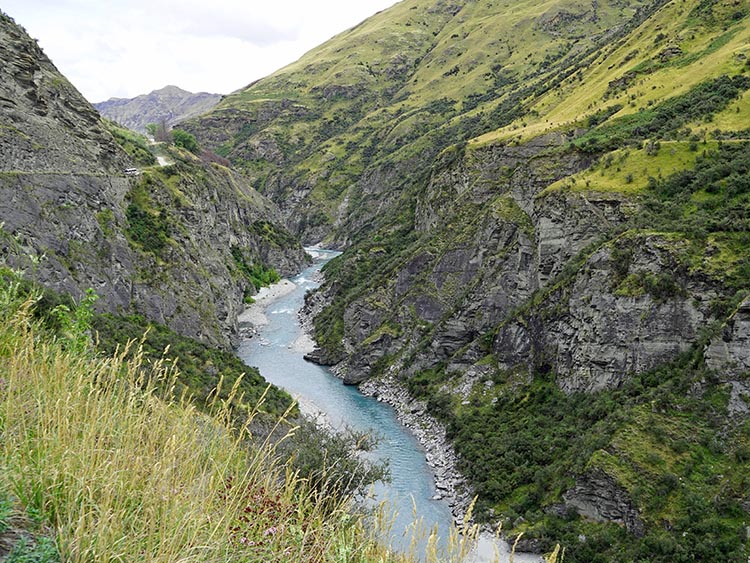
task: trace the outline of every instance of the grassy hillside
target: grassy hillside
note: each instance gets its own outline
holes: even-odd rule
[[[406,0],[338,36],[273,75],[227,97],[211,114],[189,126],[199,137],[244,170],[257,187],[275,199],[293,216],[292,207],[301,218],[292,218],[298,230],[310,238],[332,234],[338,228],[340,241],[352,237],[352,230],[374,222],[367,214],[377,208],[361,179],[408,164],[404,186],[418,178],[435,155],[448,145],[471,140],[473,144],[524,139],[552,130],[572,131],[594,120],[623,116],[647,109],[712,77],[742,72],[747,60],[748,29],[742,22],[747,3],[695,2],[611,2],[588,4],[565,1],[504,4],[497,2],[423,2]]]
[[[156,390],[173,386],[176,370],[163,361],[147,366],[140,351],[127,361],[122,354],[98,358],[75,345],[82,332],[60,339],[51,338],[31,317],[35,301],[23,298],[15,282],[3,285],[2,376],[3,390],[0,396],[0,430],[2,434],[0,496],[6,509],[0,534],[6,539],[17,538],[10,560],[19,560],[30,547],[30,531],[50,535],[61,561],[99,561],[117,559],[160,561],[255,558],[259,553],[318,554],[320,560],[336,545],[349,549],[357,528],[344,522],[343,506],[326,513],[318,510],[304,483],[276,464],[271,444],[245,447],[246,431],[232,432],[226,408],[217,403],[212,415],[203,415],[184,400]],[[339,531],[334,534],[325,530],[335,523]],[[41,560],[57,560],[50,553]]]

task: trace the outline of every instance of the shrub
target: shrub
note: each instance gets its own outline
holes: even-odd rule
[[[260,263],[248,263],[241,248],[234,246],[230,249],[236,266],[239,270],[252,284],[256,290],[270,285],[279,281],[281,278],[277,271],[273,268],[268,267]]]
[[[199,146],[195,136],[181,129],[173,129],[171,133],[174,144],[178,147],[183,148],[194,153],[199,153]]]
[[[177,394],[185,393],[192,398],[198,409],[205,410],[209,408],[211,397],[216,396],[226,403],[227,407],[240,422],[244,423],[250,409],[256,408],[261,412],[280,417],[292,407],[292,399],[285,391],[269,385],[256,369],[246,365],[234,354],[177,334],[169,328],[136,315],[124,316],[105,314],[93,318],[93,328],[96,332],[99,351],[112,355],[119,349],[125,349],[128,343],[134,339],[140,342],[139,352],[147,362],[155,363],[165,359],[165,349],[167,358],[174,358],[179,365],[179,373],[173,383]],[[131,349],[126,357],[132,357],[136,351]],[[231,394],[234,389],[237,393],[233,399]]]
[[[61,560],[59,554],[53,540],[45,536],[40,536],[34,540],[22,537],[7,555],[7,559],[2,560],[6,563],[57,563]]]
[[[336,504],[343,498],[366,493],[368,487],[378,481],[387,480],[389,472],[386,462],[373,463],[365,458],[361,453],[371,451],[377,443],[377,439],[367,434],[350,430],[336,431],[319,426],[313,421],[306,420],[301,422],[291,435],[279,445],[279,451],[282,456],[289,459],[290,466],[308,479],[309,484],[323,502]]]
[[[168,217],[164,210],[152,211],[141,207],[135,202],[130,202],[126,209],[126,217],[128,221],[127,233],[129,234],[131,240],[141,246],[144,251],[159,255],[167,247],[171,229]]]

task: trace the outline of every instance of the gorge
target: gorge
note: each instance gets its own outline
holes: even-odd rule
[[[391,406],[362,394],[355,387],[342,385],[341,379],[323,368],[304,360],[303,355],[310,351],[306,336],[299,323],[298,315],[304,303],[305,294],[317,288],[320,267],[338,253],[309,249],[316,263],[291,280],[293,286],[288,286],[277,296],[262,297],[252,307],[255,314],[239,316],[241,323],[253,322],[253,336],[241,343],[237,351],[239,357],[249,365],[256,366],[268,381],[286,390],[299,401],[303,412],[338,430],[349,428],[371,434],[377,438],[378,443],[371,455],[388,463],[390,475],[387,483],[378,482],[370,494],[374,503],[386,502],[386,512],[394,511],[392,528],[383,540],[399,551],[412,552],[420,559],[427,549],[427,537],[421,538],[416,546],[411,546],[416,526],[422,526],[425,537],[434,527],[440,539],[436,545],[449,558],[448,541],[454,519],[460,524],[471,499],[455,498],[453,486],[456,468],[440,459],[448,446],[435,436],[421,434],[419,444],[408,427],[402,425]],[[506,543],[494,540],[493,533],[483,533],[466,562],[471,563],[508,562],[510,550]],[[516,552],[514,560],[520,563],[535,563],[541,561],[539,557]],[[424,450],[427,446],[428,458],[439,458],[427,466]],[[441,470],[440,482],[436,490],[435,470]],[[261,311],[265,319],[257,319]]]
[[[186,366],[180,383],[202,408],[218,397],[240,414],[252,408],[236,397],[258,398],[266,387],[260,374],[251,368],[238,396],[227,390],[240,380],[232,351],[242,337],[239,315],[261,286],[305,270],[309,263],[302,244],[336,249],[342,253],[322,266],[325,281],[305,298],[306,321],[317,346],[305,356],[368,394],[412,404],[415,430],[428,418],[444,429],[479,522],[521,538],[520,549],[544,554],[564,545],[566,562],[577,563],[745,562],[750,554],[750,358],[747,351],[750,286],[750,2],[746,0],[460,0],[403,0],[328,41],[285,68],[222,98],[210,111],[180,123],[193,148],[159,147],[173,164],[161,167],[145,139],[101,118],[9,15],[0,17],[0,251],[8,279],[19,273],[49,291],[41,302],[47,312],[84,310],[90,287],[100,296],[92,312],[102,349],[109,354],[147,329],[147,359],[157,365],[166,347]],[[245,342],[269,379],[315,367],[300,361],[292,340],[272,352],[260,338]],[[292,404],[288,394],[272,386],[266,416],[277,416]],[[331,390],[323,380],[308,385],[308,391],[364,400],[351,388]],[[288,335],[295,331],[284,304],[267,316],[286,318]],[[63,322],[52,315],[49,330],[64,340]]]
[[[325,266],[326,281],[315,297],[315,361],[334,366],[349,384],[402,386],[446,427],[461,469],[478,496],[477,517],[523,534],[526,548],[549,552],[562,537],[568,561],[743,560],[748,541],[743,532],[750,503],[745,482],[747,425],[738,412],[744,412],[744,356],[734,342],[749,287],[746,205],[750,76],[746,1],[535,3],[404,1],[319,46],[297,62],[227,97],[208,114],[184,124],[200,141],[228,158],[262,192],[279,204],[290,228],[305,241],[341,247],[343,255]]]

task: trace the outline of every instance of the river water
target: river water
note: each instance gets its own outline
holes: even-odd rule
[[[372,398],[363,396],[355,387],[346,386],[326,368],[305,361],[299,343],[304,338],[297,315],[304,302],[304,296],[307,291],[318,287],[317,274],[324,263],[337,254],[320,250],[308,250],[315,259],[315,264],[291,280],[295,287],[291,291],[272,300],[263,302],[267,323],[259,328],[259,334],[242,342],[237,351],[240,358],[249,365],[256,366],[267,380],[285,389],[300,401],[305,410],[312,409],[321,413],[327,422],[337,429],[347,427],[357,430],[371,432],[380,438],[380,442],[371,455],[376,459],[386,459],[389,463],[391,478],[388,484],[378,483],[373,490],[376,501],[385,500],[395,512],[389,543],[398,550],[407,551],[413,534],[415,513],[421,520],[421,527],[425,529],[437,528],[440,546],[446,546],[452,519],[451,511],[445,501],[432,499],[436,494],[433,475],[425,460],[423,449],[405,427],[399,423],[392,408]],[[485,538],[467,561],[477,563],[508,560],[507,545],[502,542],[491,542]],[[516,563],[537,562],[540,558],[518,553],[515,558]],[[422,541],[417,551],[421,553],[426,542]]]

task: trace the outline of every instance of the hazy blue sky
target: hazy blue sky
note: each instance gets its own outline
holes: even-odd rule
[[[378,11],[395,4],[395,0],[98,0],[3,0],[1,8],[34,37],[62,73],[66,75],[91,103],[103,101],[111,97],[132,97],[172,84],[193,91],[229,93],[294,61],[308,50],[365,19]]]

